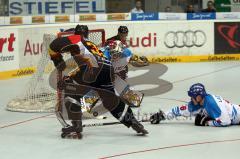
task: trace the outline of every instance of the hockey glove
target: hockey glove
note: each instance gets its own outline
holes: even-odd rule
[[[164,113],[164,112],[160,110],[159,112],[152,115],[151,114],[150,120],[151,124],[158,124],[161,122],[159,121],[165,120]]]
[[[63,79],[57,82],[57,88],[60,90],[64,90],[66,86],[66,83],[73,83],[72,79],[68,76],[64,76]]]
[[[148,59],[144,56],[138,57],[140,56],[135,55],[134,54],[130,60],[130,63],[135,67],[142,67],[150,65],[149,64],[149,63]]]
[[[197,114],[195,118],[195,125],[198,126],[207,126],[207,122],[213,119],[211,119],[211,118],[204,114],[200,113],[201,114]]]

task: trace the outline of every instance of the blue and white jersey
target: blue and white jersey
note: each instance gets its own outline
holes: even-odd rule
[[[180,106],[176,106],[169,110],[170,111],[165,112],[166,116],[167,119],[170,120],[174,119],[174,118],[182,116],[185,117],[190,117],[195,116],[203,110],[203,107],[199,105],[194,105],[192,101],[191,101],[185,105]]]
[[[194,116],[200,112],[202,111],[208,115],[209,117],[213,119],[214,120],[209,121],[208,124],[210,126],[214,126],[218,127],[232,125],[236,125],[240,123],[240,106],[235,104],[233,104],[225,100],[220,96],[208,94],[207,95],[204,99],[204,101],[203,106],[199,105],[195,105],[191,102],[190,102],[186,105],[182,106],[178,106],[173,108],[169,111],[166,114],[168,119],[171,119],[178,116],[186,116],[184,117]]]
[[[104,54],[107,58],[107,59],[111,61],[114,68],[114,72],[117,73],[121,72],[121,71],[125,70],[125,68],[128,64],[131,57],[132,57],[132,53],[128,48],[124,48],[123,52],[121,56],[122,57],[120,57],[116,59],[112,59],[110,53],[108,49],[105,49],[103,50]]]

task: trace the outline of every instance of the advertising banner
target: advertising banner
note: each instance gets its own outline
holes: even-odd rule
[[[240,12],[223,12],[221,13],[217,13],[216,18],[217,19],[234,19],[232,20],[236,19],[240,19]]]
[[[111,14],[107,14],[107,20],[112,21],[119,21],[126,20],[126,16],[125,13],[113,13]]]
[[[23,24],[23,17],[19,16],[15,16],[17,17],[10,17],[10,24],[16,25],[20,25]]]
[[[32,16],[32,23],[34,24],[45,23],[45,16]]]
[[[19,38],[20,42],[19,47],[20,69],[21,68],[36,66],[42,54],[43,50],[43,35],[46,34],[51,34],[56,35],[60,30],[60,28],[69,28],[67,27],[61,27],[51,26],[45,27],[47,26],[44,26],[40,27],[32,27],[20,28],[19,31]]]
[[[240,12],[240,0],[215,0],[215,5],[218,12]]]
[[[120,25],[125,25],[129,28],[129,33],[127,41],[128,46],[134,54],[149,56],[181,56],[204,55],[210,55],[214,54],[214,26],[213,22],[196,21],[191,23],[184,21],[178,21],[164,22],[156,21],[154,22],[126,22],[123,24],[120,22],[105,22],[91,23],[87,23],[90,29],[104,29],[106,34],[106,38],[109,38],[117,34],[117,30]],[[75,24],[62,24],[58,25],[52,25],[48,26],[46,25],[30,27],[32,26],[26,26],[26,28],[20,28],[19,35],[20,39],[19,50],[20,62],[21,60],[20,67],[22,68],[24,67],[35,66],[40,57],[42,52],[42,48],[43,36],[46,33],[56,34],[62,28],[66,29],[68,28],[75,27]]]
[[[69,14],[90,13],[105,13],[105,0],[40,0],[42,1],[36,0],[20,0],[22,1],[16,0],[9,0],[9,15],[12,16],[22,16],[35,15],[56,14]]]
[[[0,72],[12,70],[20,68],[19,67],[19,39],[18,30],[16,29],[8,29],[7,31],[4,29],[0,29]]]
[[[162,20],[186,20],[187,19],[187,15],[184,13],[159,13],[159,19]]]
[[[55,22],[58,23],[66,23],[70,22],[70,16],[68,15],[56,15],[55,18]]]
[[[216,13],[187,13],[187,20],[203,20],[216,19]]]
[[[1,17],[0,15],[0,25],[4,25],[5,23],[5,17]]]
[[[235,53],[236,54],[240,54],[240,22],[215,22],[214,26],[215,30],[215,54],[231,54]]]
[[[96,21],[96,14],[80,14],[79,17],[79,21]]]
[[[128,38],[128,45],[133,52],[140,55],[153,56],[151,55],[166,56],[197,55],[201,55],[214,54],[214,26],[213,22],[196,21],[191,23],[184,21],[171,21],[163,22],[165,21],[144,22],[125,22],[124,24],[128,27],[129,31]],[[124,25],[119,22],[115,22],[113,23],[108,23],[109,25],[98,23],[98,25],[93,25],[89,24],[89,27],[96,29],[101,28],[105,29],[106,35],[106,39],[117,34],[117,30],[120,25]]]
[[[151,62],[195,62],[240,60],[240,48],[240,22],[223,22],[203,21],[194,21],[190,22],[184,21],[151,21],[119,22],[114,22],[81,23],[88,25],[90,30],[93,29],[104,29],[106,39],[116,35],[118,31],[118,27],[125,24],[129,30],[127,41],[127,45],[134,54],[147,56]],[[14,27],[18,29],[6,29],[4,26],[0,31],[0,72],[9,70],[31,68],[36,66],[43,52],[43,34],[51,34],[56,35],[61,28],[66,29],[75,27],[76,24],[70,23],[64,24],[41,25]],[[22,72],[26,74],[33,71],[33,69],[28,69]]]
[[[132,13],[131,18],[132,21],[137,21],[152,20],[158,20],[159,19],[158,14],[159,13]]]

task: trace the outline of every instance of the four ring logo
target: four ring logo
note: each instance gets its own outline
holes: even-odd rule
[[[191,31],[193,30],[189,30],[185,31],[179,31],[173,32],[175,31],[170,31],[165,34],[164,41],[165,46],[169,48],[178,48],[189,47],[187,48],[196,47],[201,47],[207,42],[207,38],[206,33],[201,30]]]

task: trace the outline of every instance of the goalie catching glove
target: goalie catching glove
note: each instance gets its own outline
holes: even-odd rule
[[[130,62],[133,66],[138,67],[148,66],[149,64],[149,62],[147,58],[148,57],[142,56],[133,55],[130,60]]]

